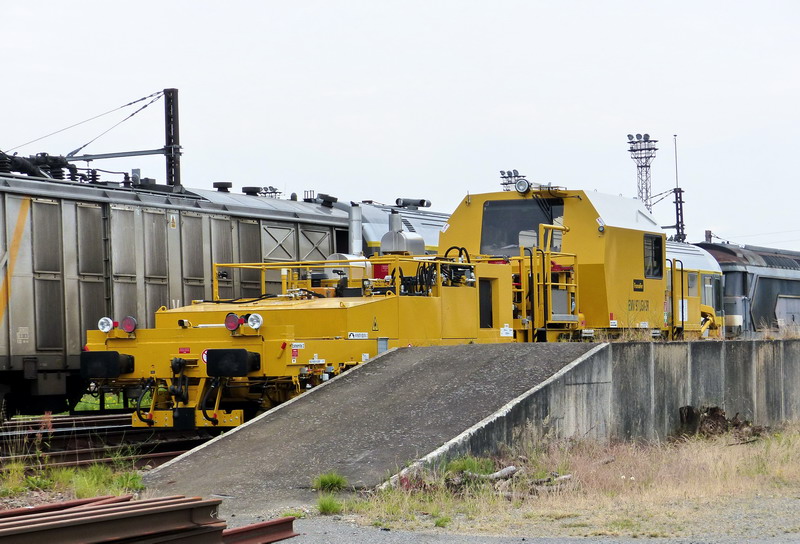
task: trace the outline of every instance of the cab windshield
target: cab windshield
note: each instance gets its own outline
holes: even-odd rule
[[[485,255],[519,255],[519,238],[520,232],[538,232],[539,224],[563,224],[563,199],[553,199],[533,198],[522,200],[508,200],[488,201],[484,203],[481,243],[481,253]],[[554,238],[552,250],[560,251],[560,236]]]

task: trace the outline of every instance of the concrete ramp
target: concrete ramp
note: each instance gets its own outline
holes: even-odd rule
[[[493,414],[593,348],[593,344],[565,343],[561,344],[498,344],[398,349],[370,361],[145,475],[145,481],[152,493],[225,497],[221,511],[241,515],[259,515],[287,507],[316,501],[310,486],[313,477],[334,470],[345,476],[351,486],[366,488],[377,486],[412,461],[425,456]]]

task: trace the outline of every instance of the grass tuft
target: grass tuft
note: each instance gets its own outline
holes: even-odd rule
[[[36,473],[25,477],[25,486],[27,489],[44,491],[48,490],[52,488],[54,484],[53,480],[47,478],[44,474],[40,473]]]
[[[4,471],[0,480],[0,496],[11,496],[22,492],[26,490],[26,479],[25,468],[22,463],[10,463],[4,467]]]
[[[346,478],[337,472],[333,471],[328,473],[322,474],[314,478],[312,484],[312,488],[319,491],[328,492],[335,492],[340,491],[347,486],[347,482]]]
[[[298,509],[296,510],[289,510],[285,511],[280,514],[281,517],[293,517],[297,519],[301,519],[306,517],[306,513],[302,510]]]
[[[71,485],[76,498],[87,498],[107,494],[118,495],[143,490],[144,486],[138,473],[132,472],[115,472],[112,468],[105,465],[94,464],[83,470],[76,471],[72,478]]]
[[[62,492],[66,491],[70,488],[76,472],[76,469],[63,467],[61,468],[53,468],[48,470],[47,476],[53,483],[53,489]]]
[[[448,516],[439,516],[434,519],[434,525],[435,527],[444,528],[452,521],[450,517]]]
[[[342,513],[343,509],[343,503],[337,499],[333,494],[325,493],[318,498],[317,505],[320,514],[325,515],[337,515]]]
[[[123,494],[127,492],[132,492],[144,490],[145,487],[142,481],[142,477],[139,473],[133,472],[122,472],[115,475],[111,483],[110,488],[113,494]]]

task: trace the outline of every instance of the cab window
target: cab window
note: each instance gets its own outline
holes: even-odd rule
[[[687,274],[687,279],[688,289],[687,294],[691,297],[696,297],[699,295],[698,290],[698,275],[695,271]]]
[[[712,276],[710,275],[702,274],[702,280],[701,303],[710,306],[714,307],[714,286]]]
[[[657,279],[661,279],[663,275],[664,264],[663,259],[663,237],[656,235],[652,235],[644,234],[644,269],[645,278]]]
[[[718,310],[722,308],[722,280],[721,276],[715,275],[708,275],[704,274],[702,277],[703,288],[701,296],[701,300],[702,304],[710,306]]]

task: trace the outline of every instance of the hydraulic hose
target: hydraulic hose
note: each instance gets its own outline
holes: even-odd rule
[[[278,297],[274,294],[263,294],[257,297],[240,297],[232,299],[206,300],[201,301],[205,303],[224,304],[241,304]]]
[[[444,258],[448,258],[451,250],[458,250],[458,257],[469,263],[471,262],[469,254],[466,248],[457,246],[452,246],[446,250],[444,254]]]
[[[449,254],[451,250],[457,250],[459,251],[459,255],[460,257],[462,247],[461,249],[459,246],[452,246],[446,250],[444,254],[444,257],[447,258],[449,257]]]
[[[209,417],[207,412],[206,405],[207,400],[210,393],[219,386],[220,378],[216,376],[212,381],[210,387],[204,391],[200,404],[202,414],[204,419],[212,423],[212,425],[218,425],[219,421],[217,417]]]
[[[143,399],[147,392],[155,385],[155,381],[153,378],[149,378],[146,382],[144,387],[137,400],[136,405],[136,414],[140,421],[147,424],[148,426],[152,426],[154,423],[153,419],[143,417],[141,411],[141,407]],[[151,397],[151,407],[155,401],[155,397]]]

